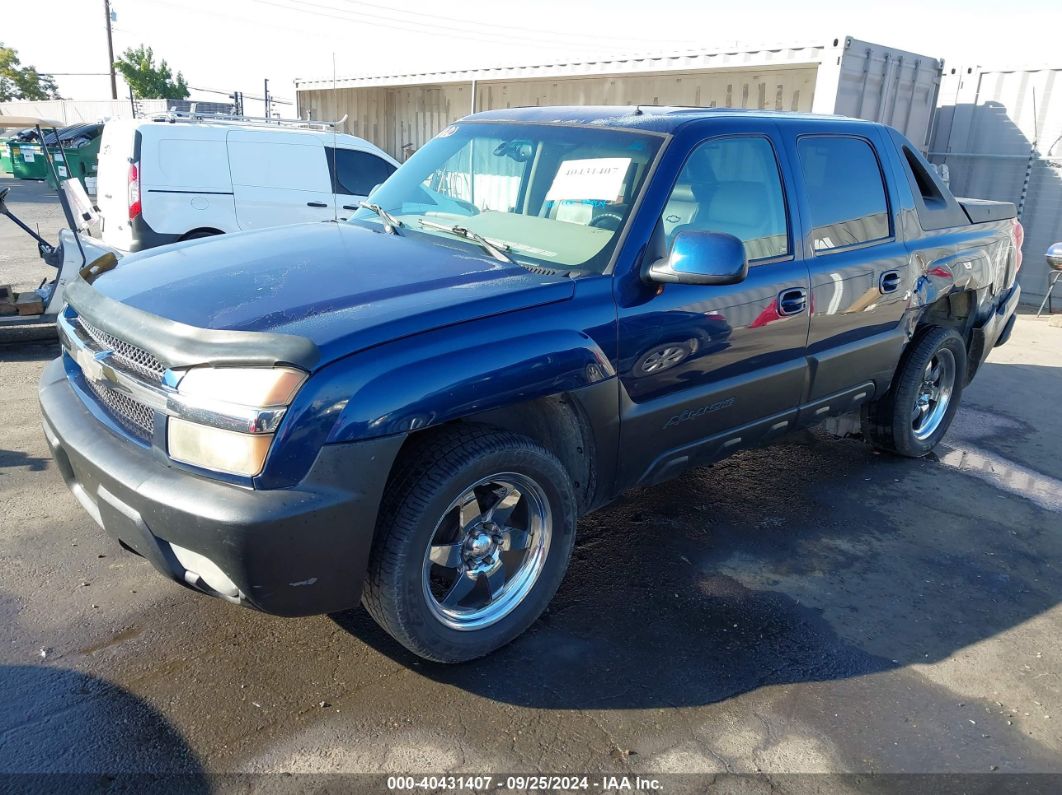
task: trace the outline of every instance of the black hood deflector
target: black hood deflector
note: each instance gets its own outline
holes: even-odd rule
[[[266,366],[291,365],[311,372],[319,361],[320,353],[316,345],[304,337],[281,333],[204,329],[167,319],[133,307],[101,294],[79,275],[66,288],[66,299],[72,308],[99,329],[150,352],[170,368],[177,368],[201,365],[224,366]]]

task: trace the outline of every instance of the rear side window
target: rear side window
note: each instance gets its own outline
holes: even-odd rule
[[[810,212],[814,248],[818,253],[884,239],[890,237],[890,220],[884,183],[877,157],[868,142],[861,138],[834,136],[805,136],[798,139],[797,150]]]
[[[226,143],[222,140],[175,139],[163,138],[157,141],[156,147],[147,146],[142,154],[143,168],[143,177],[148,187],[169,188],[186,188],[196,190],[224,192],[231,191]]]
[[[335,192],[341,194],[367,196],[374,187],[385,181],[394,172],[395,167],[385,160],[371,153],[355,150],[329,148],[329,156],[335,156]]]
[[[231,177],[233,185],[330,193],[329,175],[324,148],[319,145],[266,141],[234,140],[230,133],[228,145]]]

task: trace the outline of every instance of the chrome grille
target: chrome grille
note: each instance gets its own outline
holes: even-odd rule
[[[112,390],[86,377],[85,382],[101,404],[105,407],[110,415],[132,434],[144,440],[150,442],[154,434],[154,411],[145,405],[123,393]]]
[[[115,364],[154,383],[162,383],[166,368],[154,355],[143,349],[111,335],[99,329],[80,316],[77,321],[81,328],[99,347],[110,351]]]

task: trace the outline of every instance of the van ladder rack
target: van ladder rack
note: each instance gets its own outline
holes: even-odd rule
[[[149,114],[145,117],[155,121],[163,121],[173,123],[217,123],[252,126],[292,128],[327,131],[333,130],[346,121],[347,115],[336,121],[268,118],[232,114],[174,111],[165,111],[165,112]]]

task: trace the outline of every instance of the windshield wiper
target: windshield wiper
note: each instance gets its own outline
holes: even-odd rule
[[[368,202],[361,202],[360,207],[371,211],[378,215],[385,223],[384,228],[387,233],[397,235],[399,227],[403,226],[402,222],[387,211],[377,204]]]
[[[450,233],[478,243],[482,247],[496,259],[500,261],[512,264],[519,264],[505,252],[510,249],[509,244],[496,243],[473,231],[459,225],[450,225],[433,222],[420,218],[419,222],[421,226]]]

